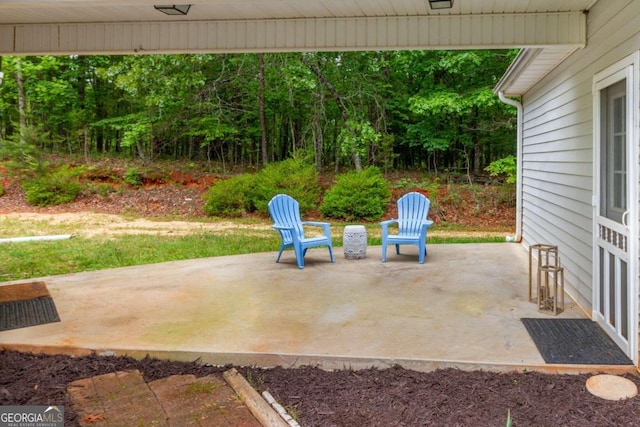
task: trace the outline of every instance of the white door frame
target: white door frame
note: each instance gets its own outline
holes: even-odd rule
[[[638,233],[638,207],[640,200],[638,193],[638,185],[640,165],[638,155],[639,136],[640,64],[640,52],[636,52],[594,76],[593,91],[593,193],[593,245],[592,316],[624,351],[637,367],[638,363]],[[601,194],[601,159],[606,153],[601,152],[601,91],[622,80],[626,80],[627,186],[627,211],[623,216],[623,224],[600,216]],[[620,332],[620,307],[615,307],[610,314],[610,293],[600,294],[600,248],[606,248],[607,254],[618,259],[626,259],[628,271],[627,283],[628,289],[627,306],[622,308],[627,310],[628,320],[628,339],[624,339]],[[620,301],[620,289],[615,285],[615,301]],[[615,326],[611,324],[608,319],[610,315],[615,317]],[[606,256],[603,264],[609,268],[609,261]],[[614,267],[616,277],[620,274],[619,267]]]

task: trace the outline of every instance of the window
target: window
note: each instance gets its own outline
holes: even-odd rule
[[[601,120],[600,151],[603,156],[601,163],[601,186],[600,190],[601,196],[601,215],[617,222],[622,222],[622,217],[628,206],[627,195],[627,137],[626,80],[622,80],[601,90],[600,116]]]

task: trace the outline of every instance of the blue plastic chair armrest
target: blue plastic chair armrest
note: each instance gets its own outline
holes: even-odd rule
[[[391,220],[387,220],[380,222],[383,232],[383,236],[388,230],[388,227],[393,224],[397,224],[399,223],[397,219],[389,219]]]
[[[425,220],[421,222],[421,235],[422,235],[426,234],[427,230],[434,224],[434,221],[430,220]]]
[[[330,225],[330,223],[326,222],[307,221],[306,221],[303,221],[302,224],[304,225],[317,226],[321,226],[323,227],[327,225]]]
[[[322,227],[325,235],[328,236],[330,235],[330,223],[326,222],[308,221],[303,221],[302,223],[303,225],[314,226]]]
[[[292,226],[276,225],[272,225],[272,228],[278,230],[295,230],[296,227]]]

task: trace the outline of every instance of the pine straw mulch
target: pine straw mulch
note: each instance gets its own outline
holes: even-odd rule
[[[514,426],[636,426],[640,417],[640,397],[619,401],[603,400],[590,394],[584,386],[589,375],[550,375],[533,372],[501,374],[478,371],[469,372],[452,369],[423,373],[401,368],[327,371],[312,367],[267,369],[236,367],[258,391],[267,390],[304,426],[378,426],[382,427],[409,426],[505,426],[509,410]],[[171,362],[148,358],[139,360],[126,357],[98,356],[80,357],[37,355],[12,351],[0,351],[0,405],[63,405],[65,409],[65,427],[78,426],[78,421],[65,390],[68,383],[79,379],[122,370],[138,369],[150,381],[176,374],[192,374],[199,376],[221,373],[231,368],[208,366],[198,363]],[[629,379],[640,385],[638,376],[628,375]]]

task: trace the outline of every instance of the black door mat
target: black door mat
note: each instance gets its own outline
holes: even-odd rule
[[[633,363],[603,330],[597,323],[589,319],[557,319],[521,318],[522,322],[536,345],[546,363],[551,364],[615,365],[632,365]]]
[[[0,331],[22,328],[60,321],[55,305],[46,288],[44,282],[34,282],[12,285],[0,286]]]

